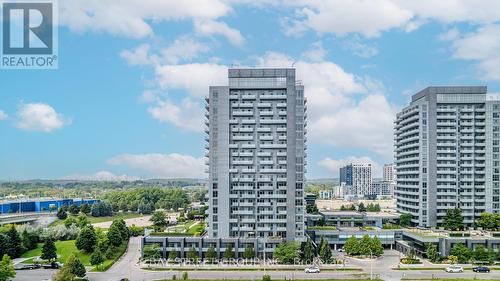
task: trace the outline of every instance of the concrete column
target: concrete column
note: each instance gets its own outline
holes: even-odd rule
[[[181,240],[181,244],[180,257],[183,258],[186,256],[184,255],[185,249],[185,238],[184,238],[182,239]]]
[[[221,257],[220,252],[221,240],[219,237],[216,242],[216,249],[217,255],[216,255],[219,260]]]
[[[235,242],[234,248],[235,250],[235,258],[237,259],[239,256],[239,240],[238,238]]]
[[[204,239],[200,238],[199,245],[199,256],[200,260],[203,259],[203,240]]]
[[[162,252],[162,256],[163,258],[167,258],[167,253],[165,252],[167,252],[166,248],[168,244],[167,237],[165,237],[162,242],[162,248],[163,246]]]

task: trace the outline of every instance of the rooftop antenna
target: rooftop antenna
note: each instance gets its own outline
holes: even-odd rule
[[[295,60],[294,62],[293,62],[291,67],[293,68],[296,62]]]

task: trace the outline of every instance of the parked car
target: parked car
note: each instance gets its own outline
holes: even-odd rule
[[[474,272],[483,273],[488,273],[490,272],[490,268],[489,268],[485,266],[476,266],[478,267],[474,267],[473,270]]]
[[[305,269],[305,273],[320,273],[320,271],[319,267],[309,267]]]
[[[452,265],[448,266],[445,270],[446,272],[451,273],[462,273],[464,271],[462,267],[457,265]]]
[[[342,248],[340,248],[339,247],[338,252],[344,252],[346,251]]]
[[[24,270],[37,269],[41,267],[41,265],[39,264],[25,264],[19,263],[21,264],[16,264],[14,267],[15,270]]]
[[[43,268],[48,269],[58,269],[62,267],[64,265],[58,262],[52,262],[49,264],[45,264],[44,263]]]

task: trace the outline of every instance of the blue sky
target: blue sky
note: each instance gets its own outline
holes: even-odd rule
[[[193,1],[86,1],[68,0],[59,3],[59,68],[55,70],[0,70],[0,180],[11,180],[41,178],[116,179],[190,177],[204,177],[203,98],[209,86],[227,84],[226,71],[229,66],[255,67],[297,67],[298,77],[305,84],[308,101],[308,178],[337,177],[339,166],[349,162],[371,162],[375,167],[375,177],[380,171],[380,164],[392,162],[392,123],[395,113],[408,102],[411,94],[429,85],[467,84],[488,86],[489,92],[500,92],[500,5],[495,1],[411,1],[386,0],[368,1],[357,0],[305,1],[231,1],[215,0]]]

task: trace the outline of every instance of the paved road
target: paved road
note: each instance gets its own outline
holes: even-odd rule
[[[382,257],[370,261],[346,258],[348,267],[358,267],[362,268],[364,272],[325,271],[318,274],[305,274],[302,270],[294,271],[268,271],[267,273],[274,279],[305,279],[309,280],[316,279],[352,278],[369,277],[372,271],[373,277],[380,276],[383,280],[390,281],[401,280],[402,277],[413,278],[426,278],[436,277],[459,278],[500,279],[500,271],[496,271],[486,274],[477,274],[470,271],[463,273],[447,273],[442,270],[420,270],[404,271],[390,270],[398,265],[399,253],[395,251],[386,251]],[[153,272],[140,269],[137,263],[140,253],[140,238],[134,236],[129,243],[129,249],[125,255],[112,267],[107,272],[101,273],[88,272],[88,276],[91,281],[117,281],[123,278],[128,278],[132,281],[139,281],[165,279],[171,280],[173,275],[181,278],[182,272],[174,270]],[[260,280],[265,271],[190,271],[189,277],[195,279],[233,279]],[[51,277],[56,271],[52,270],[39,269],[35,270],[18,271],[15,281],[33,281],[47,279]],[[335,256],[340,259],[344,258],[343,254],[336,252]]]

